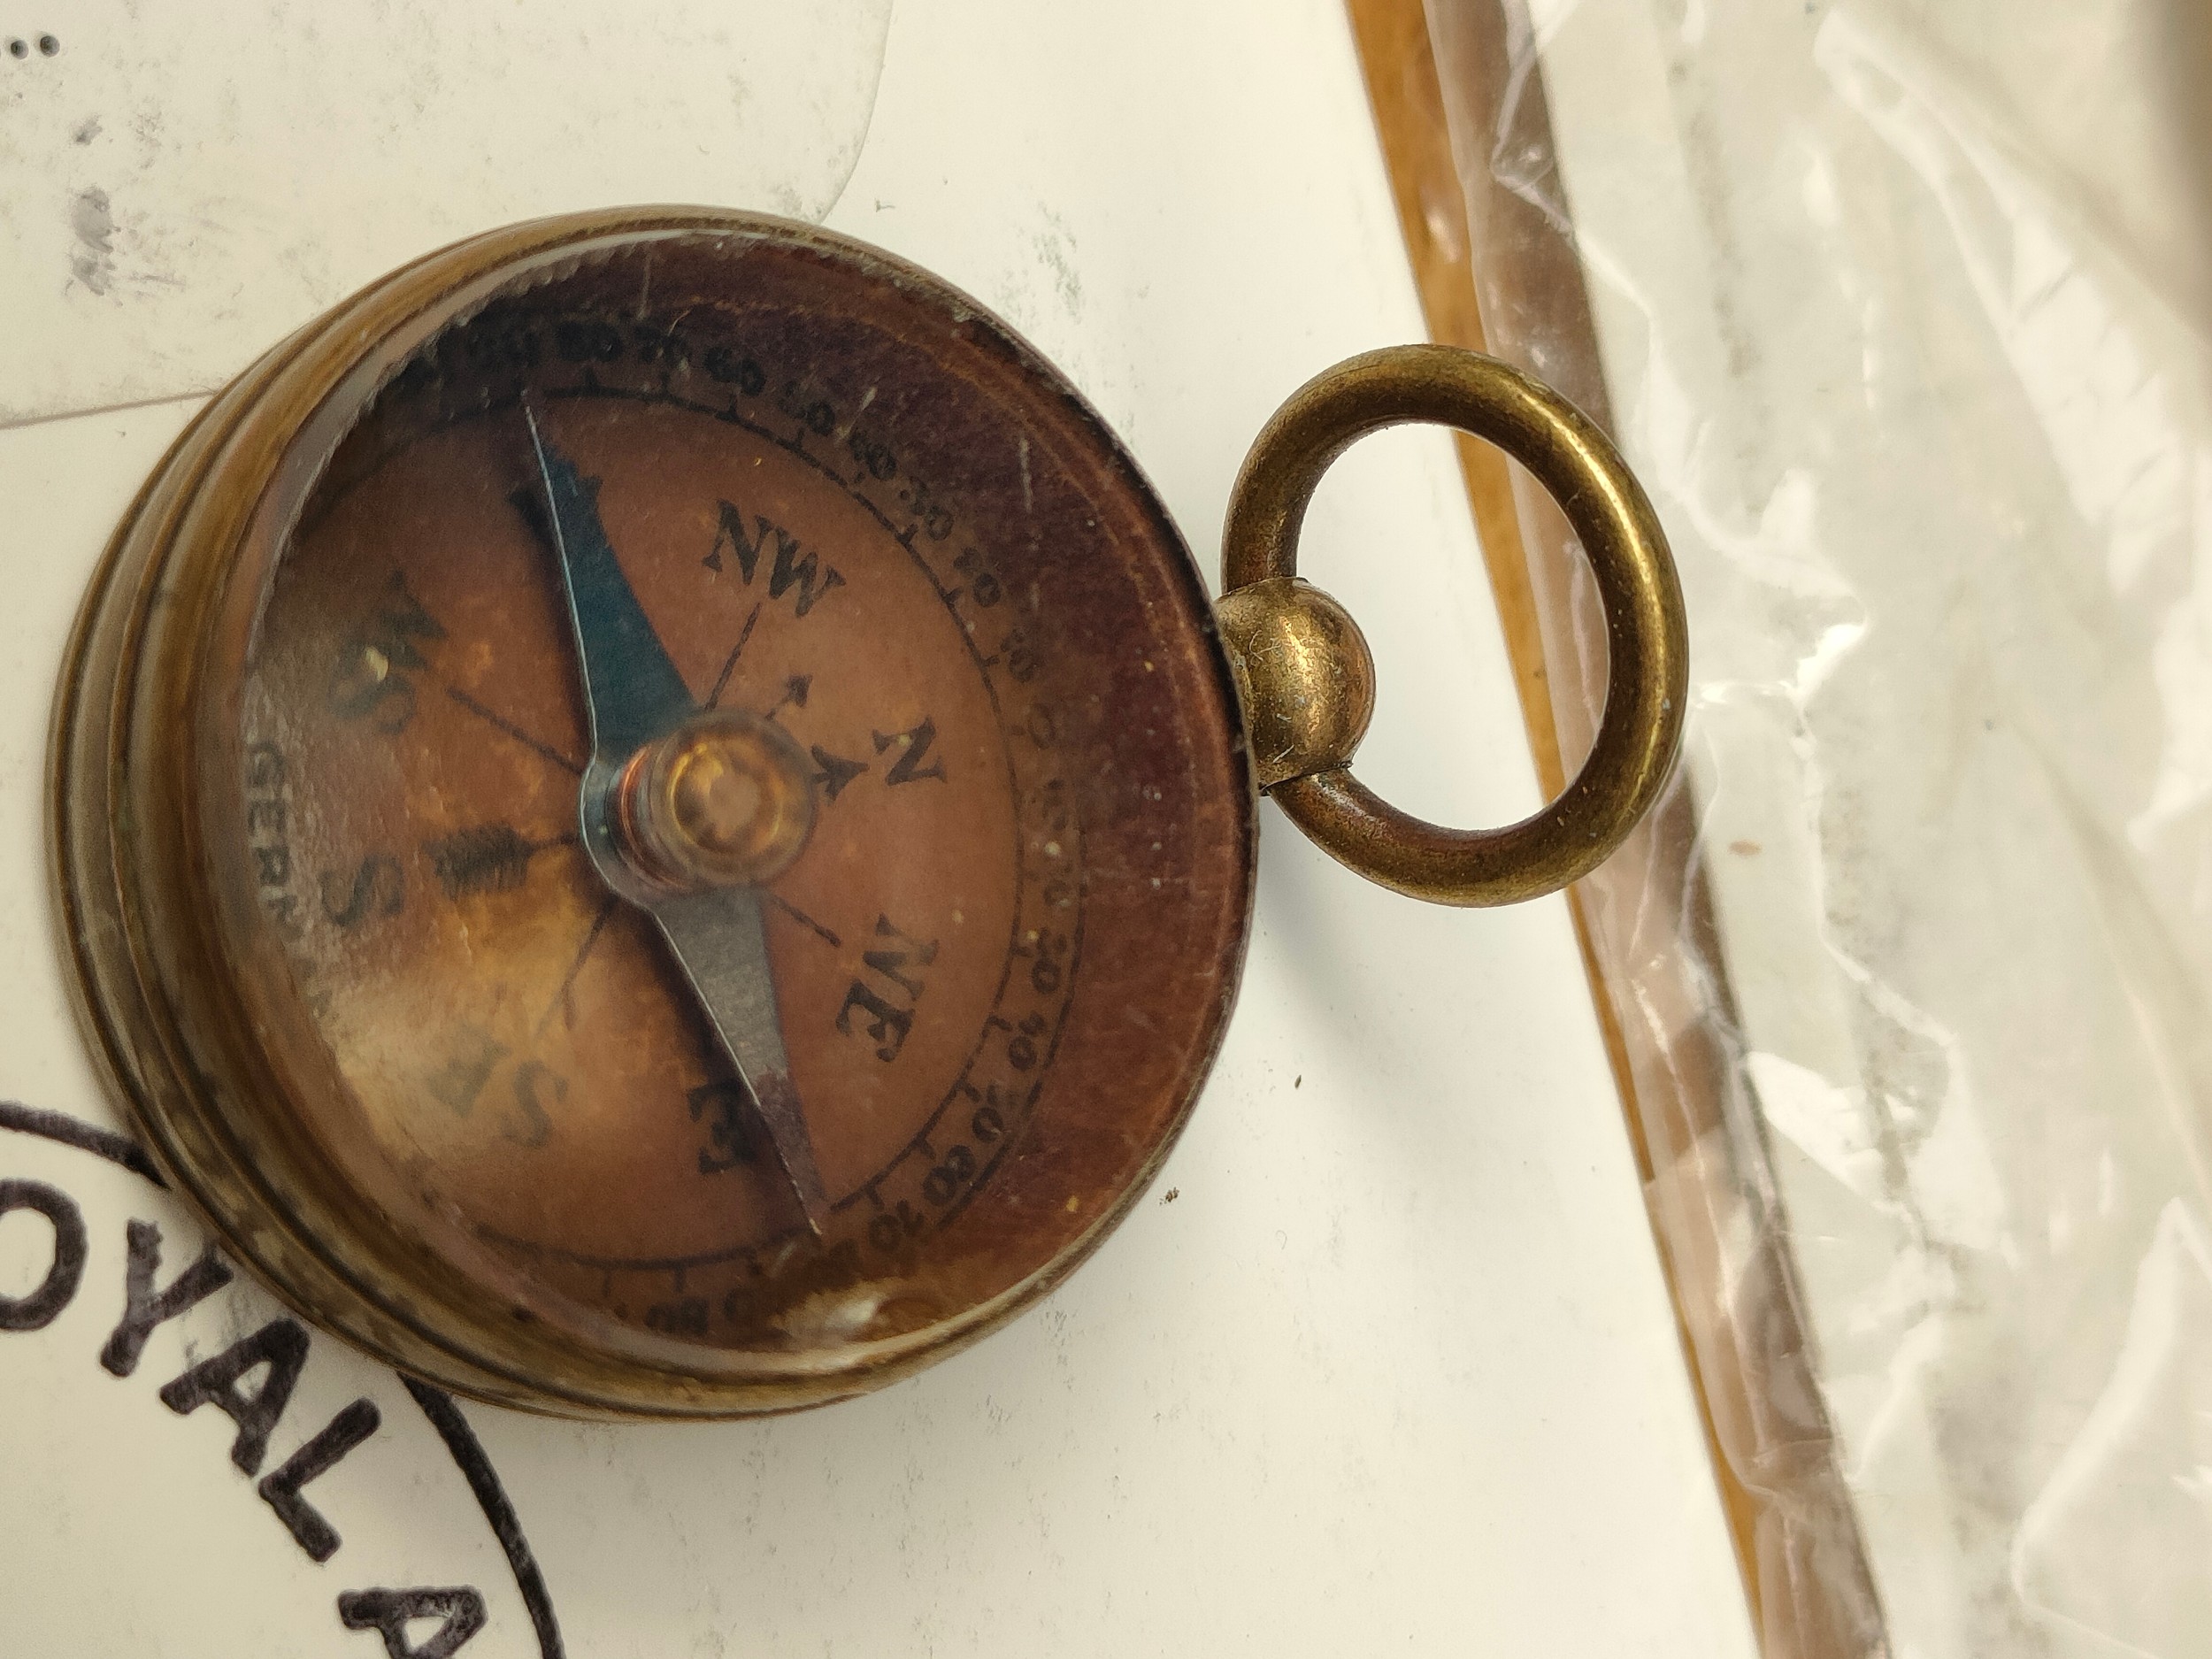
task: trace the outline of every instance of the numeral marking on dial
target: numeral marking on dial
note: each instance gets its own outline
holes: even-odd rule
[[[1032,930],[1025,945],[1016,947],[1014,955],[1030,958],[1029,977],[1033,989],[1041,998],[1056,995],[1064,982],[1070,943],[1066,935],[1047,930]]]
[[[968,578],[970,592],[978,606],[984,608],[995,607],[1003,597],[1003,587],[998,575],[987,566],[977,549],[968,548],[954,559],[955,567]]]
[[[986,1027],[1008,1032],[1007,1056],[1009,1064],[1018,1071],[1027,1071],[1037,1064],[1041,1054],[1039,1043],[1048,1032],[1048,1022],[1042,1014],[1032,1012],[1018,1024],[995,1014],[987,1019]]]
[[[923,1183],[924,1196],[931,1202],[941,1208],[950,1203],[978,1167],[975,1156],[967,1146],[956,1144],[948,1150],[943,1160],[928,1173]]]

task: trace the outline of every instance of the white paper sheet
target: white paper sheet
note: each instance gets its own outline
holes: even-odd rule
[[[1159,1184],[1113,1240],[1043,1307],[959,1358],[874,1397],[790,1418],[710,1427],[595,1428],[465,1409],[530,1545],[567,1652],[577,1655],[1551,1653],[1748,1659],[1743,1601],[1572,935],[1558,902],[1484,915],[1433,910],[1363,885],[1308,847],[1268,808],[1256,931],[1241,1004],[1214,1080]],[[1312,371],[1421,329],[1348,34],[1333,0],[1041,8],[1009,0],[903,0],[894,17],[868,144],[829,222],[935,267],[1010,317],[1084,387],[1132,443],[1208,566],[1233,469],[1264,414]],[[229,1420],[165,1409],[160,1387],[274,1310],[242,1284],[157,1331],[129,1379],[97,1363],[121,1306],[127,1221],[160,1223],[166,1283],[197,1237],[173,1203],[102,1158],[0,1127],[0,1176],[46,1180],[80,1206],[92,1245],[81,1289],[50,1326],[1,1335],[0,1647],[11,1653],[376,1653],[377,1635],[341,1625],[335,1598],[367,1587],[469,1586],[488,1618],[463,1655],[543,1652],[514,1573],[449,1452],[392,1377],[321,1338],[269,1454],[273,1467],[355,1396],[376,1402],[387,1425],[314,1490],[345,1542],[325,1566],[308,1561],[227,1456]],[[1473,824],[1514,818],[1535,804],[1516,701],[1450,452],[1440,441],[1364,445],[1324,488],[1310,530],[1308,567],[1364,618],[1385,668],[1364,775],[1418,809]],[[1,949],[14,988],[0,1003],[0,1094],[111,1126],[65,1013],[35,822],[47,699],[65,629],[100,541],[188,406],[173,404],[35,427],[0,437],[11,604],[0,610]],[[23,1294],[52,1263],[48,1224],[19,1214],[0,1220],[0,1293]]]
[[[853,167],[868,129],[892,0],[813,0],[800,8],[764,0],[578,0],[557,8],[506,4],[287,4],[276,0],[86,0],[39,8],[8,0],[0,26],[29,49],[0,60],[0,310],[10,320],[0,357],[0,425],[215,388],[273,340],[396,265],[485,227],[554,212],[641,201],[703,201],[812,219],[828,211]]]

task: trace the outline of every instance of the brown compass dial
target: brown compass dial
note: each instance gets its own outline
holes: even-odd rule
[[[1076,398],[988,319],[825,237],[641,240],[485,286],[399,338],[303,480],[246,623],[222,787],[207,797],[249,1018],[315,1039],[282,1133],[326,1203],[429,1251],[483,1306],[593,1346],[600,1363],[739,1376],[749,1363],[826,1372],[822,1394],[983,1328],[1073,1263],[1164,1154],[1226,1007],[1249,889],[1250,796],[1227,682],[1194,572],[1141,480]]]

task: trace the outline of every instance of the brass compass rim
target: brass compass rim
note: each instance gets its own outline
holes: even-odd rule
[[[634,209],[537,221],[474,237],[402,268],[285,342],[213,399],[180,436],[119,527],[87,594],[64,662],[50,758],[51,864],[73,998],[97,1060],[169,1178],[227,1247],[300,1311],[376,1356],[462,1393],[523,1408],[588,1416],[716,1417],[795,1409],[875,1387],[976,1341],[1051,1287],[1090,1254],[1141,1195],[1175,1141],[1218,1050],[1246,947],[1255,872],[1256,795],[1233,733],[1241,778],[1236,917],[1218,966],[1223,995],[1201,1041],[1184,1056],[1182,1099],[1143,1165],[1059,1254],[1027,1277],[944,1322],[824,1363],[753,1352],[735,1356],[748,1373],[703,1375],[672,1342],[664,1366],[611,1359],[584,1366],[555,1334],[508,1320],[460,1274],[439,1285],[443,1263],[423,1239],[368,1240],[359,1228],[330,1230],[360,1196],[273,1172],[268,1147],[240,1142],[241,1118],[223,1099],[269,1092],[267,1033],[253,1029],[221,971],[194,978],[156,962],[152,937],[169,924],[170,941],[210,967],[219,929],[188,878],[204,862],[188,770],[210,712],[206,616],[241,580],[263,591],[280,550],[251,568],[245,547],[269,489],[328,400],[382,352],[386,373],[414,347],[404,330],[444,307],[457,285],[505,286],[519,261],[582,257],[589,240],[647,234],[768,236],[851,261],[984,324],[970,336],[982,349],[1005,352],[1068,406],[1100,456],[1182,557],[1187,606],[1233,723],[1236,695],[1194,563],[1129,453],[1071,387],[1017,334],[939,280],[858,242],[775,219],[707,209]],[[173,875],[165,896],[143,889],[148,826],[138,821],[132,756],[148,745],[172,752],[173,845],[151,847]],[[151,659],[135,648],[155,607],[182,608],[196,625],[170,630]],[[221,533],[185,548],[184,518],[212,512]],[[427,1284],[472,1313],[447,1318],[414,1292]],[[138,733],[145,718],[161,721],[166,745]],[[164,678],[164,695],[133,696],[148,676]],[[235,451],[259,444],[259,460],[240,473]]]

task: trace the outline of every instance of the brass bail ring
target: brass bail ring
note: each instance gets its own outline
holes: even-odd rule
[[[1661,793],[1678,751],[1686,687],[1687,633],[1679,586],[1660,525],[1644,493],[1603,433],[1557,394],[1507,364],[1455,348],[1417,344],[1363,354],[1322,373],[1294,393],[1258,436],[1236,482],[1225,527],[1221,627],[1244,690],[1260,784],[1307,835],[1346,866],[1396,891],[1440,903],[1486,907],[1541,896],[1580,879],[1610,855]],[[1348,615],[1295,577],[1297,544],[1308,503],[1324,472],[1355,440],[1387,426],[1413,421],[1450,426],[1495,444],[1529,470],[1558,503],[1580,541],[1594,575],[1608,628],[1609,684],[1601,722],[1585,765],[1558,797],[1527,820],[1474,833],[1434,826],[1393,808],[1354,779],[1348,766],[1371,707],[1372,664]]]

